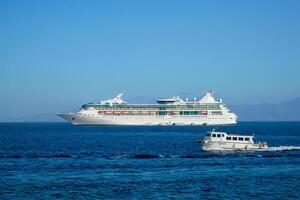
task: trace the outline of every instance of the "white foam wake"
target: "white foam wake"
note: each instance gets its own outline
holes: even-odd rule
[[[267,149],[263,149],[259,151],[283,151],[296,150],[300,150],[300,146],[280,146],[276,147],[268,147]]]

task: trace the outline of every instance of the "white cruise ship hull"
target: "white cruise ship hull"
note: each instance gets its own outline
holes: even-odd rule
[[[221,116],[211,116],[213,117],[205,116],[172,116],[168,115],[162,116],[152,115],[154,116],[144,115],[146,116],[141,115],[137,116],[127,115],[118,115],[120,116],[112,115],[84,115],[80,113],[57,113],[57,115],[61,117],[75,125],[144,125],[148,126],[155,125],[225,125],[236,124],[236,118]]]

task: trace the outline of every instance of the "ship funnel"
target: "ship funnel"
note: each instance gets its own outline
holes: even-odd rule
[[[121,94],[118,94],[115,98],[106,100],[105,101],[101,101],[101,104],[112,104],[110,105],[115,104],[122,104],[127,103],[122,99],[123,93],[119,93]]]
[[[217,103],[213,96],[213,92],[214,91],[210,90],[208,91],[207,91],[205,95],[199,100],[199,103]]]

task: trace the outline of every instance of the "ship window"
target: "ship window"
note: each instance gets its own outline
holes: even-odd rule
[[[216,134],[212,134],[212,137],[216,137]]]
[[[237,140],[237,137],[233,137],[233,140]]]
[[[243,137],[239,137],[238,140],[240,141],[244,141],[244,138]]]
[[[222,115],[222,112],[220,111],[211,111],[211,114],[214,115]]]
[[[161,111],[156,113],[159,115],[167,115],[167,112],[165,111]]]
[[[245,138],[245,141],[250,141],[250,138]]]
[[[188,111],[184,111],[183,114],[186,115],[190,115],[190,112]]]
[[[231,137],[226,137],[226,140],[231,140]]]
[[[191,115],[198,115],[200,113],[197,111],[191,111]]]
[[[221,135],[219,134],[217,134],[217,137],[221,137]]]

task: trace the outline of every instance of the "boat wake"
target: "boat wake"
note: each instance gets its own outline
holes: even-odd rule
[[[277,147],[269,147],[265,149],[259,149],[251,151],[252,150],[244,151],[246,150],[238,151],[214,151],[207,153],[207,152],[200,154],[176,155],[154,154],[133,154],[111,155],[99,155],[98,153],[94,153],[77,154],[79,155],[73,154],[60,154],[38,155],[35,154],[31,155],[14,154],[10,155],[0,155],[0,159],[24,159],[28,158],[37,159],[42,158],[40,159],[50,158],[48,159],[55,158],[65,158],[63,159],[74,158],[95,157],[107,159],[111,160],[128,159],[181,159],[192,159],[220,157],[232,157],[239,156],[243,155],[247,157],[271,157],[294,156],[298,157],[300,154],[298,153],[294,154],[294,153],[279,154],[274,152],[287,151],[300,151],[300,146],[279,146]],[[273,152],[275,153],[257,154],[252,154],[255,152]]]
[[[300,146],[279,146],[277,147],[269,147],[266,149],[262,149],[257,151],[289,151],[300,150]]]

